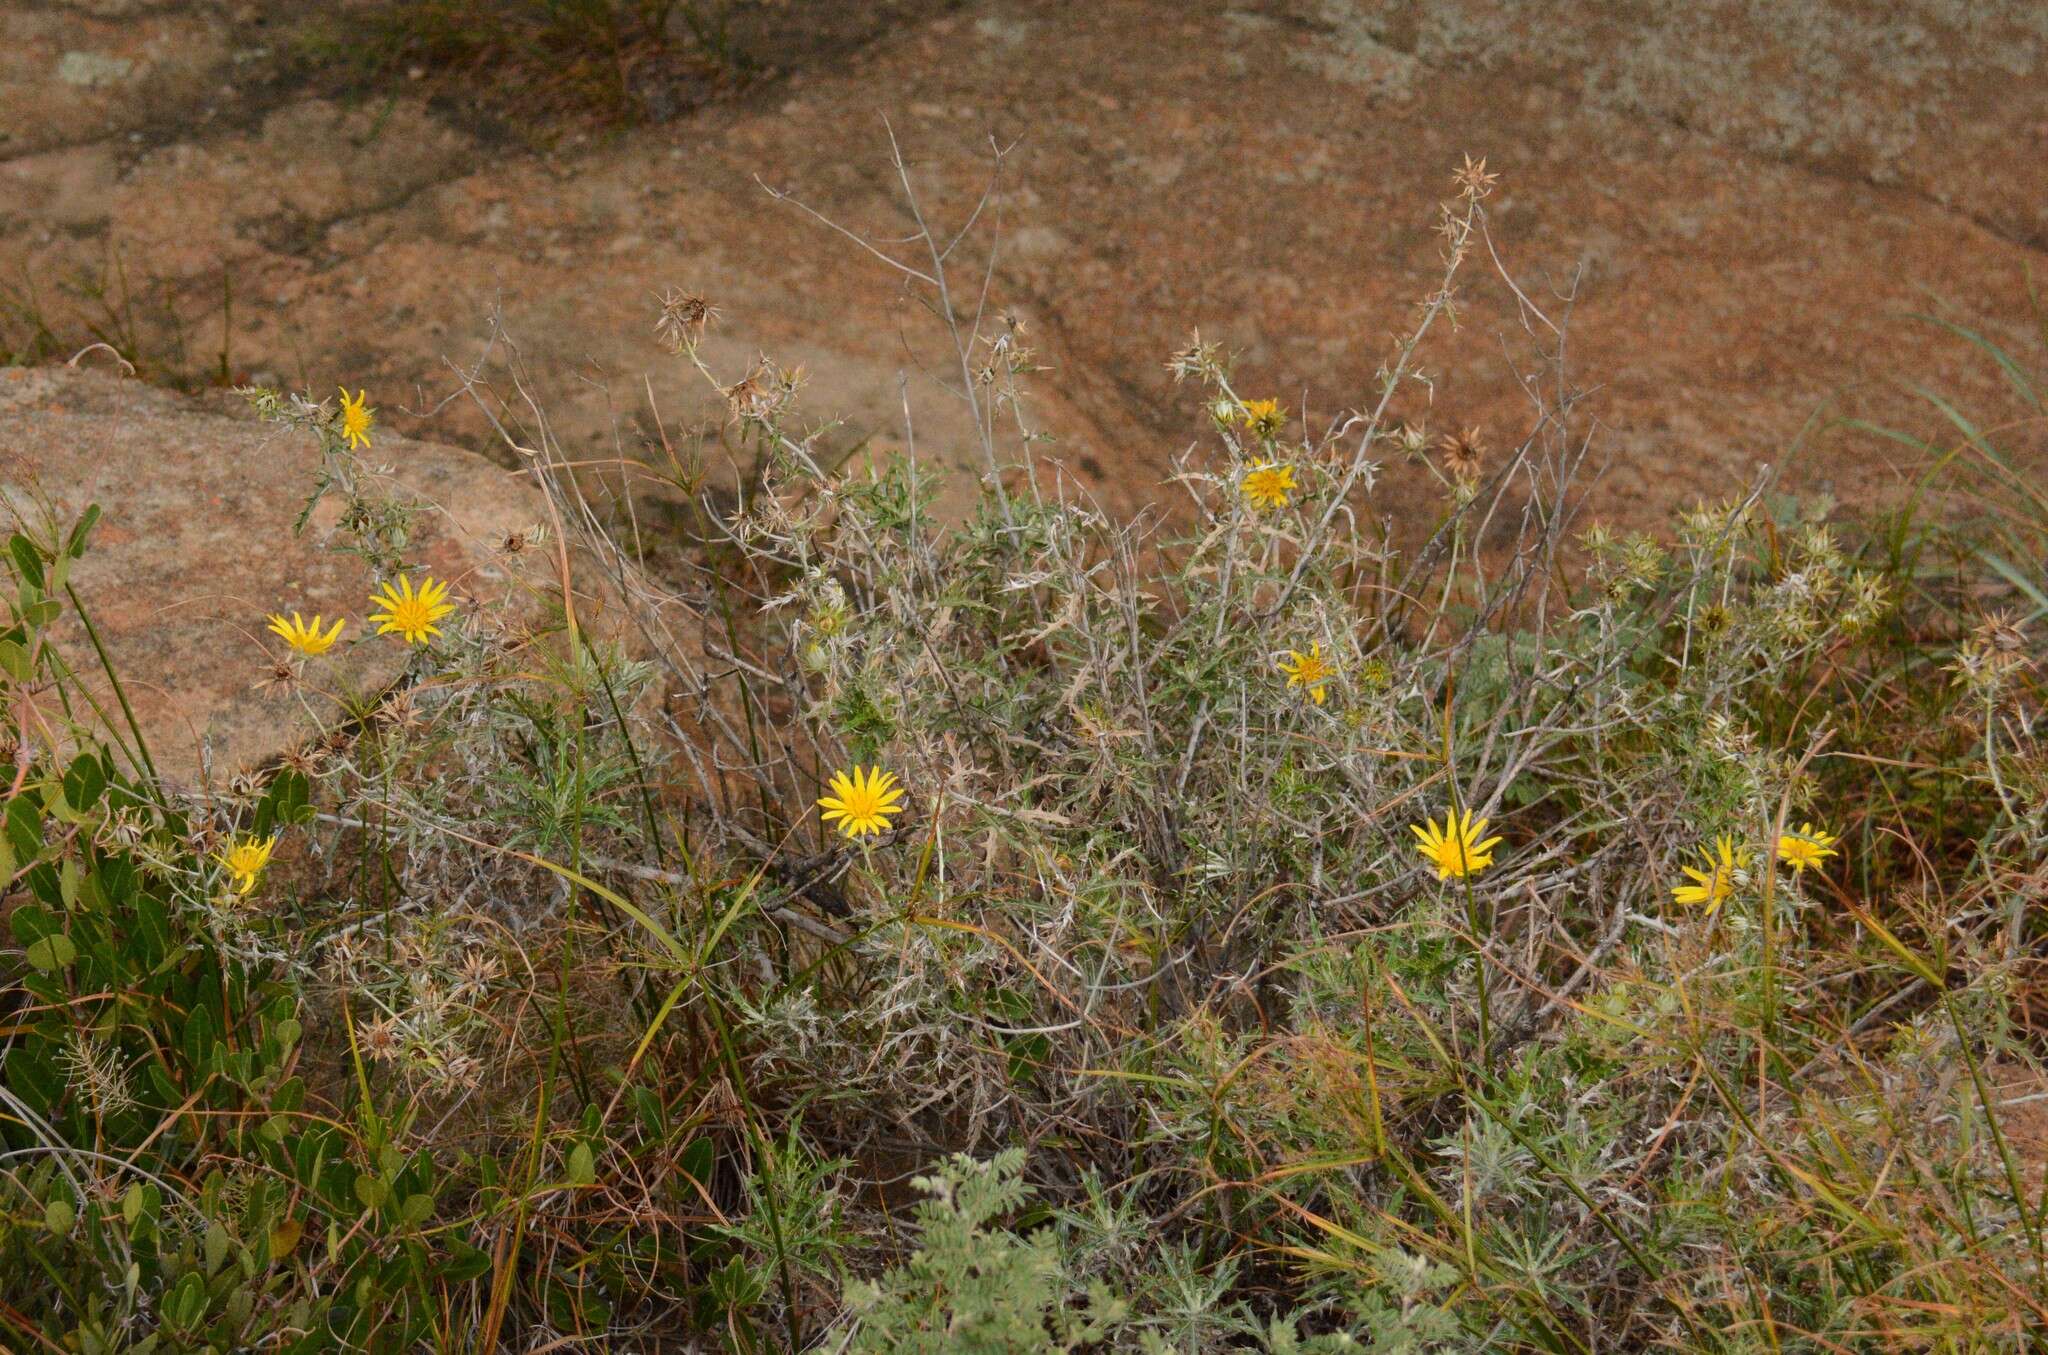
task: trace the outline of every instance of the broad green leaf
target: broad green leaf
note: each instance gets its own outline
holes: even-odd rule
[[[27,946],[26,957],[30,965],[42,972],[50,972],[70,966],[77,957],[76,947],[67,935],[61,932],[54,932]]]

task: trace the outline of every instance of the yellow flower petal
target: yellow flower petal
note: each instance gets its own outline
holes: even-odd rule
[[[893,774],[878,767],[867,769],[856,766],[850,776],[843,771],[834,774],[827,783],[832,793],[817,800],[823,822],[835,824],[848,839],[888,830],[890,816],[901,812],[901,802],[904,792]]]
[[[1488,819],[1475,819],[1469,809],[1461,816],[1455,809],[1447,812],[1441,829],[1433,820],[1425,820],[1424,825],[1410,825],[1420,841],[1417,849],[1437,870],[1439,880],[1473,876],[1493,865],[1492,848],[1503,840],[1498,836],[1483,841],[1479,838],[1489,823]]]
[[[401,574],[395,587],[389,580],[382,585],[381,592],[372,596],[371,602],[382,609],[371,614],[368,619],[379,624],[378,634],[398,633],[409,643],[424,645],[429,637],[443,634],[435,623],[456,611],[455,605],[445,601],[449,585],[428,576],[416,592],[409,576]]]
[[[369,446],[371,442],[370,432],[374,419],[374,412],[366,405],[366,391],[359,390],[353,401],[343,387],[340,392],[341,400],[341,437],[352,450]]]

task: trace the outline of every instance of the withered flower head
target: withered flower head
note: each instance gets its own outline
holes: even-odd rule
[[[1487,172],[1484,156],[1475,162],[1467,152],[1463,158],[1463,166],[1452,175],[1463,195],[1476,199],[1485,197],[1498,181],[1499,174]]]
[[[717,319],[720,310],[700,295],[669,287],[659,295],[660,313],[654,328],[659,345],[671,353],[680,354],[694,347],[708,325]]]
[[[1439,448],[1444,469],[1456,482],[1473,483],[1479,479],[1483,470],[1488,449],[1479,426],[1473,425],[1462,433],[1449,434],[1440,439]]]
[[[783,369],[763,355],[742,380],[722,389],[733,420],[753,420],[767,424],[792,399],[803,382],[804,374],[801,368]]]
[[[1197,328],[1187,346],[1173,354],[1166,365],[1176,383],[1191,377],[1205,377],[1221,368],[1221,345],[1203,343]]]
[[[2001,611],[1987,616],[1972,632],[1985,648],[2004,654],[2018,654],[2026,644],[2023,629],[2024,622],[2009,612]]]
[[[376,1059],[390,1059],[400,1051],[403,1041],[395,1021],[386,1017],[362,1027],[360,1038],[363,1052]]]
[[[300,679],[297,670],[289,663],[281,658],[267,664],[258,678],[252,685],[252,690],[274,697],[288,697],[298,689]]]
[[[385,700],[376,713],[377,721],[388,728],[401,730],[417,728],[423,723],[423,716],[409,688],[394,692]]]
[[[499,974],[499,965],[495,958],[482,951],[473,949],[465,952],[457,973],[456,993],[461,996],[479,995],[486,991]]]
[[[306,742],[289,747],[279,755],[279,765],[281,769],[293,771],[310,779],[318,775],[321,766],[330,752],[319,742]]]

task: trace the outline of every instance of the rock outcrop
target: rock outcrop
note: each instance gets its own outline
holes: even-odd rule
[[[207,406],[125,377],[62,368],[0,368],[0,475],[12,529],[73,522],[89,503],[99,503],[104,514],[70,581],[104,643],[161,772],[176,784],[223,778],[281,751],[339,713],[332,692],[376,694],[405,666],[404,645],[366,625],[371,572],[364,559],[338,549],[337,502],[325,499],[301,534],[292,526],[311,490],[319,454],[312,438],[241,414],[225,393]],[[450,584],[465,608],[531,607],[553,588],[544,552],[507,553],[502,544],[546,521],[545,503],[528,481],[468,451],[379,433],[364,459],[390,468],[388,489],[418,502],[407,560]],[[266,683],[286,647],[266,630],[266,614],[293,611],[349,620],[336,649],[306,663],[306,685],[296,693]],[[76,617],[65,616],[55,637],[72,666],[117,709]]]
[[[653,340],[654,295],[668,284],[703,292],[725,310],[705,349],[727,382],[763,351],[811,376],[804,410],[843,443],[902,441],[905,377],[921,456],[973,468],[972,437],[938,382],[957,370],[902,278],[760,186],[791,190],[852,230],[884,243],[907,229],[882,124],[889,118],[943,230],[959,226],[985,186],[990,138],[1009,145],[994,298],[1027,318],[1042,362],[1037,417],[1071,468],[1116,510],[1155,501],[1172,456],[1201,431],[1199,411],[1161,365],[1193,328],[1237,353],[1242,386],[1323,418],[1369,398],[1376,366],[1439,270],[1433,211],[1463,153],[1486,156],[1504,180],[1489,206],[1503,257],[1529,295],[1571,321],[1571,370],[1605,427],[1600,513],[1655,526],[1673,505],[1728,493],[1799,443],[1793,486],[1861,500],[1911,478],[1893,446],[1799,435],[1817,409],[1845,412],[1901,376],[1976,402],[2000,397],[2000,377],[1978,351],[1903,314],[1949,307],[1999,343],[2033,343],[2023,270],[2043,270],[2048,214],[2039,168],[2048,140],[2048,8],[2018,0],[1973,4],[1508,3],[1504,0],[1250,0],[1234,5],[1085,0],[978,0],[886,6],[886,30],[835,51],[806,46],[844,6],[816,0],[730,8],[766,17],[772,75],[730,98],[627,130],[493,126],[457,75],[425,70],[372,98],[323,97],[282,76],[292,5],[0,4],[0,276],[64,336],[120,313],[149,357],[207,372],[223,339],[236,374],[370,390],[391,428],[463,443],[489,436],[472,409],[439,403],[453,363],[478,361],[501,315],[570,453],[600,457],[694,422],[720,459],[716,396]],[[1522,436],[1531,412],[1514,378],[1535,349],[1508,291],[1482,259],[1466,281],[1461,329],[1438,333],[1402,414],[1442,431],[1480,423],[1496,448]],[[1419,467],[1389,466],[1385,506],[1426,523],[1437,500]]]

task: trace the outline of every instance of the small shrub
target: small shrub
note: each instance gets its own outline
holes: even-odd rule
[[[1468,164],[1444,216],[1445,268],[1361,410],[1308,429],[1198,340],[1171,361],[1207,431],[1176,467],[1186,512],[1167,521],[1111,522],[1059,477],[1029,419],[1029,330],[959,306],[947,243],[898,264],[951,330],[986,473],[973,511],[940,520],[929,466],[909,455],[840,464],[794,415],[795,371],[712,372],[697,345],[716,308],[672,293],[659,332],[726,399],[731,421],[643,470],[688,493],[667,553],[641,560],[542,427],[522,445],[558,561],[572,592],[462,608],[409,635],[404,676],[386,693],[308,682],[317,652],[281,661],[321,728],[272,767],[183,801],[161,790],[113,674],[74,671],[91,615],[67,583],[91,523],[16,535],[1,652],[15,777],[0,833],[12,945],[0,1061],[0,1313],[47,1344],[83,1350],[534,1348],[1206,1352],[2031,1349],[2048,1323],[2038,1142],[2014,1112],[2034,1094],[2048,791],[2037,639],[2048,511],[1999,429],[2037,428],[2041,389],[2019,357],[1986,348],[2030,414],[2004,424],[1937,407],[1947,438],[1853,426],[1928,453],[1923,492],[1894,515],[1829,517],[1761,482],[1678,514],[1668,533],[1621,535],[1576,519],[1585,416],[1568,381],[1535,383],[1530,433],[1511,447],[1425,433],[1414,365],[1486,239],[1488,174]],[[414,576],[407,503],[380,490],[332,404],[258,392],[256,406],[302,439],[371,591]],[[1434,518],[1404,536],[1376,508],[1382,467],[1421,457],[1443,491]],[[626,624],[610,640],[578,620],[573,598],[601,586]],[[719,450],[747,473],[719,487],[700,473]]]

